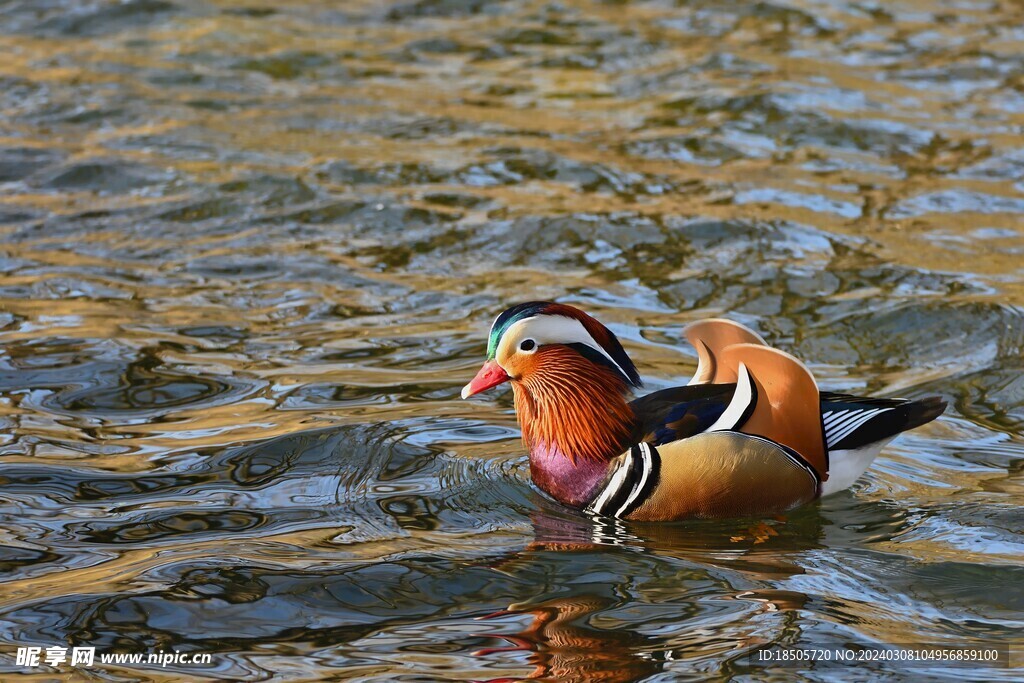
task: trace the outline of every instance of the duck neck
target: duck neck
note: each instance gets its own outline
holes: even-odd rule
[[[628,386],[617,374],[568,355],[562,358],[546,357],[544,367],[512,382],[516,409],[526,447],[530,451],[531,477],[539,487],[561,502],[578,507],[586,503],[606,475],[609,461],[627,448],[635,428],[636,418],[626,399]]]

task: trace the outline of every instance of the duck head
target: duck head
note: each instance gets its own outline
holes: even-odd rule
[[[605,460],[619,455],[632,434],[635,419],[626,397],[633,389],[642,386],[637,371],[614,334],[591,316],[570,305],[535,301],[516,305],[506,310],[495,319],[489,334],[486,361],[477,374],[463,389],[462,396],[466,398],[507,382],[512,384],[516,410],[526,444],[532,454],[563,455],[573,462],[579,459]]]

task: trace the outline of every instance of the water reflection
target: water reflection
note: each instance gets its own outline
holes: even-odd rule
[[[614,604],[612,600],[597,595],[583,594],[564,598],[551,599],[538,604],[513,606],[484,618],[496,618],[508,615],[530,615],[529,625],[518,633],[501,636],[512,646],[481,649],[474,654],[480,656],[520,650],[530,653],[527,660],[534,669],[526,679],[549,679],[573,682],[623,682],[640,680],[662,669],[651,656],[651,650],[657,650],[655,639],[646,637],[629,629],[594,628],[589,618]],[[491,683],[518,679],[502,677],[490,679]]]
[[[789,519],[660,524],[639,524],[589,519],[565,509],[532,514],[534,541],[524,548],[489,564],[496,570],[514,576],[541,574],[544,578],[531,598],[477,619],[506,623],[512,621],[518,629],[491,636],[507,642],[478,649],[474,654],[485,659],[527,664],[534,668],[525,678],[578,681],[637,681],[664,670],[671,661],[698,668],[701,661],[726,653],[733,660],[775,641],[774,628],[755,627],[741,636],[726,634],[719,625],[740,615],[756,624],[758,614],[781,615],[780,626],[794,621],[784,613],[802,609],[811,598],[797,591],[768,587],[805,571],[801,563],[810,549],[818,548],[822,519],[816,512]],[[652,585],[628,570],[614,575],[601,571],[609,550],[628,552],[627,567],[644,567],[644,573],[667,578]],[[539,568],[550,564],[559,568],[551,573]]]

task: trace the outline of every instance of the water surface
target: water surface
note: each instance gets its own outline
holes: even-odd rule
[[[19,0],[0,3],[0,669],[14,676],[16,645],[91,645],[104,652],[209,651],[214,666],[55,668],[61,678],[416,681],[539,678],[563,681],[927,679],[1012,680],[1019,669],[881,663],[850,669],[756,667],[748,655],[765,645],[835,647],[906,643],[1020,646],[1024,600],[1024,359],[1024,8],[1011,2],[636,2],[489,0],[317,1]],[[696,363],[679,330],[698,318],[727,314],[808,361],[824,388],[888,396],[941,395],[951,403],[945,417],[896,441],[851,491],[779,519],[649,526],[597,526],[532,488],[508,392],[463,403],[458,392],[482,360],[488,322],[510,302],[546,297],[587,308],[618,333],[653,390],[687,380]]]

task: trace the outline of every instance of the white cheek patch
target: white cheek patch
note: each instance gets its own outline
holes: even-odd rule
[[[628,380],[629,376],[624,370],[590,334],[579,320],[565,316],[553,315],[540,315],[518,321],[509,327],[504,334],[496,354],[496,361],[505,369],[501,362],[515,353],[519,342],[525,339],[532,339],[540,346],[547,344],[564,344],[581,343],[600,353]]]

